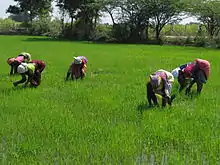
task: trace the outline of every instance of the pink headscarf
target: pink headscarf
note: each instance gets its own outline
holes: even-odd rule
[[[88,61],[86,57],[84,56],[78,56],[83,60],[84,60],[85,63],[88,63]]]
[[[24,57],[23,56],[19,56],[14,59],[19,62],[20,62],[20,63],[24,61]]]

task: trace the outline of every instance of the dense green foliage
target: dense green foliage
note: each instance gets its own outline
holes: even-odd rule
[[[166,46],[99,44],[94,44],[86,42],[78,42],[58,41],[40,37],[14,36],[0,36],[2,65],[0,67],[0,95],[1,99],[0,106],[0,161],[2,165],[7,164],[85,164],[204,164],[217,164],[219,160],[219,132],[219,110],[220,106],[219,95],[220,90],[219,85],[219,51],[201,48]],[[211,76],[200,97],[187,97],[181,94],[177,96],[172,108],[159,109],[146,109],[146,98],[145,85],[147,81],[147,75],[161,68],[170,71],[180,65],[199,57],[209,60],[211,64]],[[12,81],[19,80],[20,76],[8,77],[9,67],[6,62],[8,57],[14,56],[23,51],[31,52],[33,59],[43,59],[47,65],[42,77],[42,84],[36,89],[21,89],[12,87]],[[64,82],[65,74],[74,55],[85,55],[88,59],[88,72],[85,80],[76,82]],[[178,84],[174,83],[173,94],[177,92]]]
[[[40,0],[36,1],[22,0],[16,0],[16,6],[9,6],[7,12],[14,14],[10,17],[15,20],[23,20],[25,27],[31,28],[30,33],[35,35],[38,34],[44,35],[45,34],[51,33],[51,35],[76,40],[108,41],[126,43],[163,43],[164,32],[166,34],[170,34],[190,36],[198,36],[200,40],[204,40],[204,37],[208,38],[208,43],[212,45],[218,45],[214,40],[219,37],[220,14],[219,1],[217,0],[207,1],[197,0],[199,1],[179,0],[98,0],[86,0],[82,1],[78,0]],[[181,16],[195,16],[201,22],[198,28],[191,31],[185,29],[186,27],[172,32],[173,28],[169,33],[165,30],[167,26],[172,25],[179,26],[178,23],[184,18]],[[51,21],[50,15],[52,11],[52,2],[59,8],[60,16],[59,26],[54,26],[58,29],[51,29],[45,22],[45,18],[48,25]],[[112,22],[111,31],[108,27],[105,31],[100,32],[100,25],[99,20],[103,13],[107,13],[111,18]],[[70,23],[65,23],[64,19],[68,15],[70,19]],[[185,43],[181,41],[177,41],[177,43],[181,42],[183,44]],[[42,28],[40,30],[38,24]],[[200,36],[202,32],[204,36]]]
[[[20,26],[20,23],[17,22],[10,19],[0,19],[0,32],[8,32],[14,30]]]

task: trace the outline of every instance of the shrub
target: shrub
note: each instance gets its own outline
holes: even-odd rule
[[[205,47],[206,43],[206,39],[207,40],[205,37],[201,36],[196,36],[194,40],[195,44],[195,46],[200,47]]]
[[[164,44],[173,45],[184,45],[185,41],[185,38],[180,37],[176,36],[177,37],[164,37],[163,40]]]
[[[7,18],[8,19],[0,19],[0,32],[3,33],[7,33],[13,31],[15,31],[17,27],[18,29],[20,27],[20,23],[16,22],[11,19]]]
[[[112,26],[107,24],[103,24],[105,25],[97,25],[95,32],[90,36],[90,38],[92,41],[105,42],[110,42],[114,41],[114,39],[112,35]]]
[[[60,21],[57,19],[51,20],[51,18],[47,17],[45,18],[41,18],[32,22],[30,29],[30,33],[33,35],[41,35],[53,37],[57,37],[60,36],[61,32],[61,21]]]
[[[129,26],[125,23],[123,25],[123,23],[121,24],[115,24],[112,29],[112,34],[113,38],[114,38],[119,42],[125,42],[129,39],[130,35],[130,30]]]

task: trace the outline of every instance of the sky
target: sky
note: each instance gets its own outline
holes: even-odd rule
[[[16,3],[12,0],[0,0],[0,18],[7,18],[9,14],[7,14],[5,13],[7,8],[8,8],[9,5],[13,5]],[[101,22],[104,23],[112,23],[111,18],[110,19],[109,15],[104,15],[106,16],[101,17]],[[192,17],[188,17],[190,18],[185,19],[180,22],[181,24],[185,24],[191,22],[195,22],[196,20],[196,19]],[[59,16],[57,9],[55,7],[53,15],[55,16]]]

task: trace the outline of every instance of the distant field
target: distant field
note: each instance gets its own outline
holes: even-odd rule
[[[220,64],[220,52],[216,50],[186,47],[162,46],[134,45],[94,44],[83,42],[49,41],[42,37],[37,38],[26,36],[0,36],[0,52],[1,56],[0,75],[0,150],[0,164],[30,165],[35,164],[129,164],[171,164],[219,164],[220,126],[220,87],[219,82]],[[198,57],[211,61],[211,76],[200,97],[189,98],[182,95],[178,95],[171,108],[146,110],[145,106],[146,100],[146,92],[145,85],[147,81],[146,75],[162,68],[170,71],[180,65],[193,60]],[[14,89],[11,82],[20,79],[20,76],[8,77],[9,67],[6,62],[8,57],[14,56],[23,51],[31,52],[33,59],[43,59],[47,65],[42,77],[42,85],[35,89]],[[77,55],[85,55],[88,59],[88,72],[85,80],[76,82],[64,82],[64,77],[75,53]],[[177,82],[172,92],[176,93],[178,86]]]

